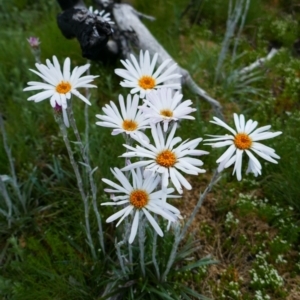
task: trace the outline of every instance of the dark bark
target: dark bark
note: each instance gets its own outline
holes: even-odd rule
[[[82,51],[82,56],[89,59],[94,60],[100,59],[103,54],[103,49],[105,48],[111,34],[112,34],[112,30],[111,26],[107,22],[103,22],[95,15],[91,13],[85,8],[71,8],[64,11],[57,16],[57,22],[60,29],[64,36],[69,39],[76,37],[80,44]]]
[[[82,0],[57,0],[57,2],[58,2],[60,6],[63,11],[69,9],[81,6],[84,7],[85,7],[84,2],[83,4]]]
[[[118,54],[118,46],[113,43],[107,44],[112,35],[113,31],[111,25],[103,20],[102,18],[88,11],[83,1],[81,0],[57,0],[60,6],[63,11],[57,17],[57,23],[62,33],[67,39],[76,38],[81,46],[82,54],[83,57],[93,60],[100,60],[104,62],[116,58]]]
[[[116,24],[113,28],[113,35],[109,32],[107,27],[102,23],[97,23],[97,16],[81,8],[77,12],[75,8],[68,9],[58,16],[58,24],[64,35],[68,38],[75,36],[80,42],[83,52],[83,56],[95,60],[100,60],[104,63],[112,53],[116,58],[119,54],[124,58],[129,57],[129,54],[134,52],[135,48],[149,51],[150,55],[159,54],[157,63],[161,63],[167,59],[174,60],[140,20],[142,18],[153,20],[155,18],[140,13],[131,6],[127,4],[117,4],[110,0],[96,0],[97,4],[107,12],[111,12],[113,19]],[[220,103],[208,95],[205,90],[201,89],[193,80],[188,71],[178,66],[176,72],[182,75],[182,84],[186,85],[195,93],[207,101],[213,108],[219,117],[223,118]]]

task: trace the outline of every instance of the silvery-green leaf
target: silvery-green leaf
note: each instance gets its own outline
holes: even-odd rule
[[[91,168],[89,165],[83,162],[80,162],[78,163],[84,166],[90,170]]]
[[[12,180],[10,179],[12,178],[7,175],[0,175],[1,179],[3,182],[8,181]]]
[[[98,168],[98,166],[96,167],[91,171],[91,176]]]

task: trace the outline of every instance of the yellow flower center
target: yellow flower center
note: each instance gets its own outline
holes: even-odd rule
[[[137,129],[138,125],[136,121],[132,120],[124,120],[122,126],[124,130],[129,131],[133,131]]]
[[[173,167],[177,160],[176,156],[172,151],[168,150],[165,150],[163,151],[157,155],[156,159],[156,163],[160,165],[168,168],[169,167]]]
[[[152,89],[154,88],[156,84],[155,79],[150,76],[145,76],[147,75],[143,76],[139,79],[138,84],[138,85],[144,89]]]
[[[66,81],[65,83],[65,81],[61,81],[56,87],[56,91],[61,94],[67,94],[71,89],[72,88],[70,83]]]
[[[252,142],[252,140],[247,134],[243,133],[239,133],[235,136],[234,141],[234,143],[237,148],[241,150],[243,150],[251,148]]]
[[[146,191],[142,190],[133,190],[130,195],[129,200],[130,202],[135,208],[140,209],[144,207],[148,204],[149,198],[148,194]]]
[[[164,109],[160,111],[160,115],[164,116],[165,117],[172,117],[173,116],[173,112],[171,110],[167,109]]]

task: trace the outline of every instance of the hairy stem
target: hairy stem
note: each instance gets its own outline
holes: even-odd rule
[[[85,139],[86,151],[88,154],[89,142],[89,105],[87,104],[85,104],[84,114],[85,118]],[[90,90],[89,88],[85,88],[85,96],[89,101],[91,96]],[[90,68],[88,68],[87,72],[87,76],[91,75],[90,72]],[[87,63],[90,64],[90,62],[88,59]]]
[[[156,273],[157,278],[159,281],[160,277],[160,272],[156,257],[157,249],[157,233],[154,229],[153,237],[152,254],[152,260]]]
[[[77,164],[74,157],[68,137],[67,132],[65,125],[62,120],[61,117],[55,114],[55,118],[58,124],[63,137],[64,142],[67,149],[71,165],[72,165],[77,180],[77,184],[84,204],[85,226],[88,244],[89,244],[93,258],[96,259],[96,254],[94,245],[92,239],[90,230],[89,213],[89,205],[88,196],[86,195],[84,190],[82,178]]]
[[[70,124],[73,130],[80,148],[80,151],[85,164],[88,169],[89,182],[90,188],[92,195],[92,202],[94,213],[95,213],[98,227],[98,234],[99,242],[101,246],[103,253],[105,253],[104,235],[103,232],[101,216],[98,209],[97,200],[97,189],[93,176],[93,171],[90,165],[90,162],[89,157],[87,154],[87,147],[89,146],[84,147],[76,124],[73,112],[71,105],[69,105],[68,110]],[[87,140],[88,132],[88,127],[86,127],[86,138]]]
[[[121,244],[123,244],[123,242],[119,243],[118,244],[117,239],[115,239],[115,246],[117,251],[117,255],[120,265],[122,272],[126,277],[127,279],[127,275],[125,274],[127,274],[124,263],[121,252],[120,245]]]
[[[256,68],[262,65],[267,61],[271,60],[275,55],[279,53],[280,50],[278,49],[272,48],[271,50],[266,57],[259,58],[259,59],[252,63],[248,66],[243,68],[239,71],[239,74],[242,75],[248,73],[249,73],[255,69]]]
[[[231,62],[233,63],[235,61],[236,57],[236,53],[239,41],[240,41],[240,37],[243,30],[246,18],[248,13],[250,2],[252,0],[246,0],[246,2],[243,13],[241,19],[241,23],[237,34],[235,38],[235,41],[233,51]]]
[[[2,114],[0,112],[0,128],[2,133],[3,141],[4,148],[9,161],[10,168],[10,172],[12,177],[12,184],[14,191],[16,194],[22,206],[25,213],[27,212],[27,211],[24,199],[21,194],[21,192],[18,183],[14,165],[14,160],[11,153],[11,149],[8,146],[5,128],[4,125]]]
[[[179,235],[175,235],[175,239],[173,245],[169,258],[166,269],[162,277],[162,281],[165,281],[168,274],[175,260],[179,244],[184,238],[186,234],[189,227],[192,223],[201,206],[207,195],[211,190],[213,186],[217,181],[219,177],[219,172],[216,170],[209,184],[204,191],[203,194],[200,194],[197,204],[194,209],[188,220],[185,224]]]
[[[145,278],[146,273],[145,270],[145,224],[143,218],[144,217],[140,215],[139,226],[139,244],[140,260],[140,264],[142,273]]]
[[[214,184],[218,181],[219,177],[219,172],[216,170],[209,184],[204,191],[203,194],[200,194],[197,204],[194,209],[192,213],[181,232],[180,239],[181,240],[184,238],[187,231],[189,227],[194,219],[200,208],[207,195],[211,190]]]
[[[4,181],[3,182],[2,178],[0,174],[0,190],[3,197],[6,203],[8,210],[7,214],[6,212],[1,210],[2,214],[6,216],[8,224],[8,228],[11,228],[11,224],[12,210],[12,202],[7,192],[7,190]]]
[[[191,91],[205,100],[210,104],[213,109],[215,113],[220,119],[224,120],[224,117],[222,111],[222,107],[220,103],[215,99],[208,95],[208,93],[196,84],[187,70],[180,68],[180,72],[182,76],[182,80],[184,84],[186,84]]]
[[[175,260],[178,247],[178,246],[180,242],[180,230],[179,226],[177,227],[175,227],[174,238],[173,246],[171,251],[170,254],[165,271],[164,272],[161,279],[162,281],[166,281],[167,276]]]
[[[244,4],[244,0],[239,0],[235,2],[235,6],[236,7],[232,8],[232,0],[230,0],[229,3],[227,22],[226,27],[226,31],[222,44],[221,52],[220,52],[216,69],[214,84],[216,84],[219,78],[222,66],[229,48],[231,40],[234,35],[235,30],[238,22],[241,16]]]

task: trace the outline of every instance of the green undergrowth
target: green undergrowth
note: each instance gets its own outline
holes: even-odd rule
[[[282,135],[266,142],[281,157],[277,164],[263,162],[263,176],[245,175],[242,182],[237,182],[231,168],[225,171],[197,217],[201,218],[196,228],[192,228],[186,243],[180,246],[180,255],[165,284],[156,279],[149,246],[146,250],[146,276],[142,275],[140,265],[136,261],[127,279],[121,274],[119,266],[105,256],[96,241],[98,260],[94,262],[85,239],[83,205],[77,190],[76,179],[69,162],[67,153],[48,101],[37,103],[25,101],[32,93],[22,91],[28,81],[38,80],[29,69],[34,69],[34,60],[26,39],[30,36],[38,36],[41,41],[41,63],[55,54],[61,63],[65,57],[71,57],[72,67],[86,63],[76,40],[66,40],[57,28],[56,15],[60,10],[56,2],[21,0],[8,1],[0,0],[0,111],[3,115],[8,144],[11,149],[19,185],[26,199],[25,205],[20,204],[12,186],[8,183],[8,193],[14,200],[14,214],[10,227],[1,214],[0,219],[0,296],[4,299],[107,299],[119,292],[124,299],[199,299],[201,294],[214,299],[252,300],[271,299],[297,299],[300,273],[299,224],[300,205],[299,148],[300,125],[299,106],[299,59],[293,45],[299,34],[299,9],[294,1],[252,1],[235,57],[233,53],[234,39],[230,41],[219,76],[215,81],[216,69],[226,29],[228,1],[189,1],[135,0],[134,5],[138,11],[155,17],[156,21],[143,20],[145,25],[178,63],[189,71],[195,82],[222,104],[225,120],[233,127],[232,112],[244,113],[246,118],[257,120],[260,127],[271,123],[273,131],[282,131]],[[110,207],[101,208],[99,203],[108,201],[101,178],[113,179],[109,168],[124,166],[124,160],[118,157],[124,152],[122,136],[111,137],[110,129],[96,126],[96,114],[101,114],[103,106],[111,100],[116,102],[119,94],[128,92],[119,87],[120,79],[114,73],[114,68],[122,66],[120,62],[108,67],[92,61],[91,74],[100,76],[94,81],[98,88],[92,90],[89,112],[89,145],[91,165],[99,168],[94,174],[98,190],[98,201],[103,221],[115,211]],[[215,113],[209,104],[184,87],[184,99],[191,99],[198,110],[194,113],[195,121],[182,121],[177,133],[183,140],[204,137],[208,134],[225,134],[225,130],[209,123]],[[202,158],[207,174],[201,174],[193,180],[193,190],[175,203],[182,207],[186,216],[192,210],[186,211],[204,188],[216,166],[215,162],[224,149],[213,149],[201,142],[199,148],[211,152]],[[238,71],[267,54],[270,46],[282,46],[280,53],[248,76],[240,76]],[[158,238],[159,256],[159,267],[164,270],[173,240],[172,229],[163,239]],[[84,102],[73,98],[74,115],[83,140],[85,131]],[[103,222],[106,242],[111,243],[106,252],[114,257],[114,225]],[[0,175],[10,175],[9,162],[3,147],[0,145]],[[92,238],[97,239],[97,224],[91,208]],[[75,159],[80,160],[80,149],[72,143]],[[137,255],[140,250],[135,243],[134,250]],[[70,130],[70,141],[76,140]],[[247,166],[246,160],[243,164],[243,175]],[[1,197],[0,208],[6,207]],[[84,173],[84,165],[79,168]]]

